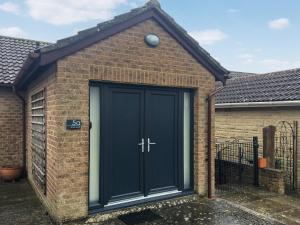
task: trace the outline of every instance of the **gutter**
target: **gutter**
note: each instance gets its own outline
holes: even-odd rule
[[[215,104],[215,106],[217,109],[228,108],[242,108],[267,107],[283,107],[300,106],[300,100],[295,100],[297,101],[282,101],[264,102],[253,102],[235,103],[227,103]]]
[[[23,112],[22,118],[23,116],[22,120],[23,124],[22,123],[23,128],[22,132],[23,140],[23,172],[22,177],[24,177],[24,179],[27,175],[27,172],[26,167],[27,169],[26,156],[26,118],[25,120],[26,114],[26,102],[24,98],[21,95],[16,89],[14,85],[13,87],[13,91],[22,102],[22,114]]]
[[[207,176],[208,188],[208,198],[211,199],[213,198],[212,193],[212,167],[212,145],[211,147],[212,141],[212,111],[211,113],[212,107],[212,100],[215,95],[226,87],[224,82],[224,86],[221,87],[215,90],[208,95],[207,100],[208,107],[207,130],[207,143],[208,149],[207,156],[208,160],[207,162],[208,172]]]

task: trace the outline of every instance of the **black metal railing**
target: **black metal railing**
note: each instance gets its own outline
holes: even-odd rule
[[[296,179],[297,179],[296,175],[297,173],[296,168],[297,168],[296,164],[297,150],[297,143],[296,128],[295,130],[296,125],[292,125],[291,123],[285,121],[281,121],[277,127],[275,138],[275,168],[284,171],[285,189],[286,193],[294,192],[297,187]]]
[[[216,187],[217,191],[228,190],[232,191],[239,190],[240,186],[251,185],[259,186],[258,153],[258,140],[256,136],[251,140],[246,140],[234,139],[216,143],[216,160],[215,164],[216,168]]]

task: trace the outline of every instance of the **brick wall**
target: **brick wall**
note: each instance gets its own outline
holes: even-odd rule
[[[258,136],[259,140],[260,147],[260,151],[262,151],[263,141],[263,134],[262,129],[267,126],[272,125],[276,126],[281,121],[287,121],[291,123],[294,121],[298,121],[300,127],[300,115],[299,111],[300,107],[279,107],[275,108],[252,108],[230,109],[216,109],[216,120],[215,124],[216,128],[216,139],[226,139],[234,137],[250,138],[254,136]],[[300,129],[298,126],[298,139],[297,137],[298,145],[297,147],[298,151],[298,188],[300,188],[300,135],[299,133]]]
[[[16,165],[20,166],[22,165],[23,155],[23,111],[22,102],[13,92],[11,88],[0,88],[0,166]]]
[[[59,220],[68,220],[88,216],[88,165],[89,141],[89,81],[104,81],[133,84],[173,87],[195,88],[195,151],[195,190],[203,196],[207,190],[206,174],[207,170],[206,165],[207,141],[206,132],[207,106],[206,97],[214,88],[214,77],[191,56],[185,51],[183,47],[166,32],[154,20],[148,20],[120,33],[71,55],[58,61],[53,96],[53,102],[50,101],[49,91],[47,86],[47,138],[48,152],[53,152],[53,161],[47,161],[47,178],[51,178],[55,185],[54,194],[48,195],[55,197],[55,217]],[[144,42],[144,35],[150,32],[158,34],[161,39],[161,44],[156,48],[150,48]],[[82,126],[81,130],[66,130],[65,125],[66,119],[81,119]],[[48,139],[51,134],[52,140]]]
[[[283,171],[274,169],[266,168],[264,169],[260,169],[259,176],[260,182],[260,186],[268,190],[269,191],[281,194],[284,194],[285,192],[284,175]]]
[[[26,132],[27,143],[26,150],[27,148],[27,153],[26,157],[27,163],[28,178],[33,188],[44,205],[48,210],[49,214],[55,219],[57,214],[58,214],[57,210],[58,188],[59,181],[58,174],[59,164],[61,163],[57,157],[57,127],[54,119],[57,114],[56,105],[57,99],[58,97],[55,92],[56,84],[55,85],[56,77],[56,67],[55,65],[49,69],[41,75],[39,79],[30,84],[26,92],[26,122],[27,134]],[[31,142],[32,128],[31,124],[32,120],[31,113],[31,96],[42,89],[45,89],[46,95],[46,132],[47,160],[46,158],[46,195],[44,192],[35,182],[32,173],[32,155]]]

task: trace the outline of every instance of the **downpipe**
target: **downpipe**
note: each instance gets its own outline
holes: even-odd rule
[[[23,146],[22,144],[23,152],[23,157],[22,161],[23,167],[22,177],[24,178],[27,177],[27,173],[26,152],[26,102],[22,95],[17,91],[15,86],[13,86],[13,93],[15,93],[17,97],[21,100],[22,104],[22,132]]]

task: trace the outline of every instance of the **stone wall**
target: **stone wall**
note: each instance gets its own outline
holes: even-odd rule
[[[195,118],[194,129],[194,175],[196,192],[203,196],[207,191],[207,164],[206,160],[207,152],[207,137],[206,133],[207,121],[207,96],[215,87],[215,77],[196,61],[184,48],[153,20],[147,20],[113,36],[62,59],[57,62],[57,67],[52,79],[47,82],[42,80],[38,83],[28,93],[28,99],[33,91],[46,85],[47,97],[47,149],[49,156],[47,160],[47,196],[42,198],[53,210],[55,219],[61,221],[76,219],[88,216],[88,180],[89,134],[89,81],[97,81],[169,87],[190,88],[195,90],[194,109]],[[156,48],[150,48],[144,42],[144,36],[148,33],[156,33],[161,39],[160,45]],[[79,130],[66,130],[65,125],[66,120],[72,118],[80,119],[83,127]],[[28,135],[28,147],[30,147],[30,135]],[[30,114],[28,114],[28,121],[30,120]]]
[[[285,192],[284,176],[284,172],[280,170],[266,168],[264,169],[260,169],[259,173],[260,185],[262,187],[263,187],[269,191],[281,194],[284,194]]]
[[[8,88],[0,87],[0,166],[6,166],[13,165],[22,166],[23,162],[23,109],[22,102],[15,93],[14,94],[12,88]]]
[[[267,126],[272,125],[277,126],[280,121],[287,121],[291,123],[294,121],[298,121],[298,126],[300,125],[300,107],[274,107],[270,108],[252,108],[220,109],[216,109],[216,120],[215,124],[216,128],[216,139],[226,139],[234,137],[239,138],[244,138],[248,139],[258,135],[260,147],[260,154],[262,154],[263,140],[263,133],[262,129]],[[300,189],[300,128],[298,127],[298,135],[297,141],[298,157],[297,155],[298,163],[298,169],[297,173],[298,179],[298,183],[297,185],[300,192]]]

